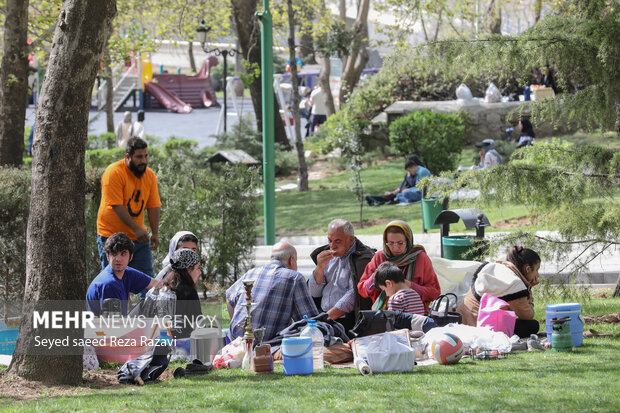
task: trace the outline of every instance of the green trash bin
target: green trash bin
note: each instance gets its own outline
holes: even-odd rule
[[[467,252],[475,245],[476,241],[475,236],[459,235],[454,236],[446,236],[442,237],[443,247],[443,258],[454,260],[465,260],[476,261],[476,255],[471,252]]]
[[[424,226],[424,230],[439,229],[441,225],[435,225],[434,223],[437,216],[443,209],[443,200],[435,198],[429,198],[427,199],[422,199],[422,209]]]

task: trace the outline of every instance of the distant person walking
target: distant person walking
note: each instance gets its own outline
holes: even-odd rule
[[[320,85],[320,84],[311,92],[310,99],[312,104],[310,121],[311,125],[311,134],[315,132],[321,124],[325,122],[327,118],[327,111],[325,103],[325,94]]]
[[[127,142],[131,136],[130,132],[132,128],[132,113],[128,111],[124,112],[124,117],[122,121],[118,123],[115,131],[116,135],[116,141],[117,147],[126,147]]]
[[[143,122],[145,118],[145,113],[142,109],[137,112],[137,121],[133,123],[133,124],[130,129],[130,137],[137,137],[143,139],[145,139],[145,131],[144,127]]]

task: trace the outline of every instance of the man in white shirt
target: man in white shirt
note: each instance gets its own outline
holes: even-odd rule
[[[325,122],[327,118],[327,111],[325,103],[325,94],[320,85],[320,84],[311,92],[310,98],[312,105],[310,121],[311,125],[311,133],[314,133],[318,128],[318,126]]]

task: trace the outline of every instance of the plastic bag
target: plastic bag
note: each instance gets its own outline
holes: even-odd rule
[[[240,368],[245,354],[244,343],[242,337],[238,337],[223,348],[214,358],[212,363],[215,369],[228,368]]]
[[[491,83],[486,90],[485,95],[485,102],[490,103],[494,103],[501,102],[502,98],[500,91],[494,83]]]
[[[504,332],[496,332],[487,327],[477,327],[460,324],[449,324],[448,326],[435,328],[426,333],[426,340],[428,344],[432,344],[439,339],[443,333],[451,333],[460,338],[465,347],[476,348],[481,348],[485,350],[496,350],[502,352],[510,352],[512,346],[509,338]]]
[[[486,326],[490,327],[493,331],[499,332],[500,331],[504,333],[509,337],[513,335],[515,326],[516,316],[514,311],[507,311],[502,308],[507,307],[510,305],[503,300],[492,295],[484,293],[480,301],[480,307],[477,322],[478,327]]]
[[[457,87],[456,92],[457,99],[466,100],[472,100],[473,96],[470,89],[464,84],[462,83]]]
[[[415,350],[408,346],[399,343],[392,334],[384,334],[378,337],[369,344],[366,354],[368,365],[373,373],[390,372],[409,372],[413,370],[415,362]]]
[[[157,317],[173,316],[176,312],[176,294],[165,286],[159,289],[153,288],[147,292],[146,296],[140,307],[140,314],[148,318]]]

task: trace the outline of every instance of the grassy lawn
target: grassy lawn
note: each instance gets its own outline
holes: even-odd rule
[[[354,194],[350,189],[352,172],[337,172],[320,180],[310,182],[310,192],[298,192],[294,190],[276,192],[276,235],[325,235],[327,224],[334,218],[344,218],[355,224],[357,234],[381,234],[386,223],[394,219],[402,219],[409,223],[415,233],[422,232],[421,203],[406,205],[386,205],[378,207],[370,207],[364,202],[363,214],[364,228],[359,227],[359,205]],[[363,169],[362,176],[365,194],[379,194],[397,187],[404,177],[403,161],[399,159]],[[527,215],[527,209],[521,205],[506,205],[501,208],[492,208],[484,211],[492,224],[499,221]],[[258,219],[260,223],[256,233],[262,235],[264,230],[262,224],[263,214],[262,197],[256,201],[258,208]],[[467,201],[451,201],[449,208],[467,208]],[[451,231],[463,231],[464,227],[461,222],[451,227]],[[492,227],[487,230],[493,231]]]
[[[172,380],[143,387],[127,386],[114,390],[99,390],[71,396],[43,397],[26,403],[0,397],[0,411],[160,411],[196,409],[212,411],[401,411],[539,411],[546,409],[561,411],[616,411],[620,405],[620,384],[618,368],[618,338],[585,338],[583,347],[578,348],[572,353],[555,353],[549,350],[539,353],[522,352],[511,354],[505,360],[477,361],[466,358],[454,366],[442,366],[416,367],[412,374],[388,374],[363,377],[356,370],[326,367],[323,372],[306,377],[282,375],[282,365],[276,365],[276,375],[256,376],[236,370],[219,370],[204,376]],[[592,298],[582,301],[583,314],[593,316],[618,311],[620,299]],[[620,333],[620,324],[595,324],[585,326],[609,333]],[[549,296],[545,302],[536,300],[536,318],[543,319],[546,302],[561,302]]]
[[[381,234],[388,220],[401,219],[409,223],[415,233],[422,232],[421,209],[420,203],[403,206],[389,205],[378,207],[368,207],[364,201],[363,216],[363,228],[359,228],[360,212],[359,204],[351,190],[353,174],[349,171],[333,173],[321,179],[310,181],[310,192],[298,192],[294,190],[276,192],[276,235],[326,235],[326,225],[334,218],[344,218],[355,224],[357,234]],[[399,158],[365,168],[361,173],[365,194],[377,195],[395,189],[404,177],[403,159]],[[492,224],[486,231],[512,231],[514,226],[497,225],[505,221],[527,216],[529,211],[522,205],[505,205],[501,208],[493,206],[483,210]],[[589,144],[612,148],[620,148],[617,137],[614,133],[579,133],[560,138],[576,144]],[[477,147],[468,147],[463,149],[458,164],[465,166],[471,166],[477,157]],[[256,201],[257,209],[257,236],[264,235],[262,197]],[[450,209],[469,207],[472,202],[451,200]],[[549,228],[528,225],[518,227],[519,230],[549,230]],[[460,222],[450,227],[452,232],[464,232],[464,226]],[[276,186],[296,181],[294,179],[278,181]]]

